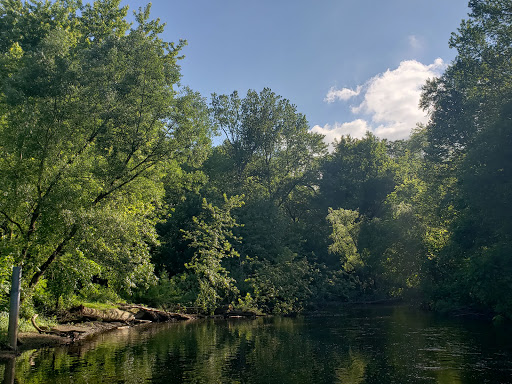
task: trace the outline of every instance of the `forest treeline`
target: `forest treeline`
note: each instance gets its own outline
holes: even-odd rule
[[[512,0],[470,0],[470,14],[448,41],[458,54],[440,77],[431,79],[424,85],[421,104],[430,117],[428,124],[416,127],[408,140],[386,141],[368,133],[362,140],[344,136],[328,148],[321,135],[312,133],[305,116],[288,100],[267,89],[205,97],[180,84],[180,52],[186,42],[171,43],[161,40],[164,24],[151,18],[149,6],[134,13],[134,23],[127,22],[128,7],[120,7],[120,0],[102,0],[83,5],[79,0],[33,1],[0,0],[0,310],[7,310],[11,266],[23,265],[23,306],[25,315],[34,311],[50,313],[83,301],[133,301],[161,307],[196,306],[209,313],[223,304],[270,313],[291,313],[332,302],[407,298],[439,311],[467,308],[512,317],[512,81]],[[212,145],[214,135],[220,135],[220,145]]]

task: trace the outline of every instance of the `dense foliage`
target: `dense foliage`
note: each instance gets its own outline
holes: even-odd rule
[[[449,40],[458,55],[442,76],[425,83],[421,105],[431,115],[427,125],[416,127],[409,140],[390,142],[368,133],[362,140],[343,136],[329,153],[321,135],[311,133],[306,119],[291,102],[267,89],[247,92],[247,96],[212,94],[210,106],[194,91],[180,86],[179,50],[186,42],[170,43],[160,40],[163,24],[149,19],[149,7],[136,13],[134,26],[129,24],[119,0],[104,0],[85,5],[75,1],[27,2],[4,0],[0,2],[0,279],[0,309],[6,305],[10,266],[23,265],[25,306],[47,311],[82,300],[138,300],[157,306],[195,305],[207,313],[222,305],[275,313],[291,313],[330,301],[413,298],[437,310],[472,309],[512,317],[512,260],[509,255],[512,244],[512,72],[512,1],[470,0],[471,13]],[[216,132],[224,141],[212,148],[209,137]]]
[[[198,95],[185,90],[180,94],[174,87],[180,78],[177,56],[183,43],[176,45],[162,41],[158,36],[163,27],[158,21],[149,21],[149,7],[136,13],[136,25],[131,27],[125,20],[127,8],[119,8],[119,1],[112,0],[81,6],[75,1],[22,3],[18,1],[2,1],[0,14],[2,91],[0,101],[0,139],[1,243],[2,266],[22,263],[26,296],[39,287],[56,300],[90,287],[93,278],[107,280],[110,288],[118,292],[127,292],[136,285],[150,281],[153,269],[149,251],[157,242],[155,225],[160,215],[164,194],[163,176],[168,172],[179,172],[180,166],[190,160],[197,162],[208,147],[209,122],[201,117],[204,107]]]

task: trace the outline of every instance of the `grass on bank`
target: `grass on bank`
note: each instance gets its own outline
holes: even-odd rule
[[[0,312],[0,347],[7,344],[9,321],[9,312]],[[87,302],[81,302],[75,306],[82,305],[85,307],[100,310],[118,309],[118,305],[109,303]],[[32,324],[30,319],[20,316],[18,324],[18,332],[26,333],[27,332],[37,333],[37,331]],[[58,326],[58,322],[55,316],[50,317],[42,315],[37,317],[37,324],[42,327],[46,327],[50,328]]]
[[[9,312],[0,312],[0,346],[7,344],[8,329],[9,323]],[[18,324],[19,325],[18,332],[32,332],[37,333],[37,330],[33,326],[30,319],[20,318]],[[57,320],[53,317],[38,317],[37,321],[38,325],[50,327],[54,327],[58,325]]]

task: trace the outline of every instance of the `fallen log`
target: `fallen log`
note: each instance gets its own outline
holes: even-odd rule
[[[77,320],[98,320],[108,322],[122,322],[129,323],[134,321],[135,317],[132,313],[118,309],[114,309],[101,310],[90,308],[81,305],[70,310],[70,315]]]
[[[149,320],[153,322],[164,322],[168,321],[189,320],[193,319],[194,317],[186,314],[169,312],[153,308],[147,307],[140,305],[130,304],[126,304],[119,307],[126,310],[137,309],[138,311],[135,315],[135,319],[140,320]]]
[[[70,338],[74,341],[79,337],[81,333],[85,333],[85,331],[79,330],[73,330],[65,331],[47,327],[43,326],[43,327],[38,326],[36,322],[36,318],[38,317],[38,314],[34,314],[31,319],[31,322],[35,329],[41,334],[47,334]]]

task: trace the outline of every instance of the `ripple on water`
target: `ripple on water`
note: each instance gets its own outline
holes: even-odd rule
[[[156,326],[143,330],[107,335],[96,341],[77,347],[40,351],[34,354],[21,356],[16,363],[17,382],[68,384],[139,383],[270,383],[383,383],[388,382],[405,383],[456,382],[469,383],[512,383],[512,337],[484,323],[467,323],[437,318],[429,314],[404,308],[372,308],[353,310],[344,307],[342,316],[337,315],[300,319],[267,318],[248,322],[215,323],[204,321],[182,324]],[[0,361],[0,383],[5,369]]]

